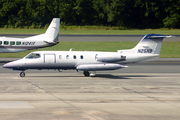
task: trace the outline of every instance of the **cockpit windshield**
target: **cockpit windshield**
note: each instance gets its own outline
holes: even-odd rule
[[[30,54],[25,58],[27,59],[31,59],[40,58],[41,57],[40,54],[36,53],[32,53]]]

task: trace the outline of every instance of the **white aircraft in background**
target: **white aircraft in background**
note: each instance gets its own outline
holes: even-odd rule
[[[42,34],[30,37],[24,38],[18,38],[4,37],[0,37],[0,53],[11,53],[25,51],[40,48],[47,47],[55,45],[59,43],[58,39],[60,22],[60,18],[54,18],[51,23],[50,25],[44,34]]]
[[[128,67],[123,64],[132,63],[134,63],[146,61],[150,61],[156,58],[159,58],[163,38],[168,38],[172,36],[159,35],[157,34],[146,34],[142,39],[134,48],[125,50],[119,50],[116,52],[108,52],[86,51],[40,51],[32,52],[23,58],[22,59],[11,62],[8,63],[3,66],[5,68],[9,68],[14,70],[18,70],[22,71],[20,74],[21,77],[24,77],[25,75],[24,71],[28,69],[39,69],[37,70],[46,69],[56,69],[61,70],[74,69],[78,71],[83,71],[84,75],[87,76],[95,76],[95,71],[112,70],[114,70]]]

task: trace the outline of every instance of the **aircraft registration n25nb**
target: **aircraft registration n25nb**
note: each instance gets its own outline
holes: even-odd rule
[[[23,58],[6,64],[2,67],[7,68],[9,68],[14,70],[18,70],[22,71],[20,74],[21,77],[24,77],[25,75],[24,71],[30,69],[39,69],[37,70],[46,69],[55,69],[62,70],[73,69],[79,71],[83,71],[85,77],[86,76],[95,76],[95,72],[97,71],[110,70],[114,70],[124,68],[126,68],[125,64],[131,63],[135,63],[139,62],[155,60],[154,59],[159,57],[162,44],[163,38],[168,38],[172,36],[170,36],[155,34],[146,34],[141,40],[135,47],[131,49],[121,50],[117,50],[117,52],[109,52],[87,51],[71,51],[73,50],[67,51],[40,51],[32,52]]]
[[[47,47],[55,45],[59,43],[58,39],[60,23],[60,18],[53,18],[52,22],[51,23],[48,28],[44,34],[37,35],[30,37],[24,38],[20,38],[4,37],[0,37],[0,53],[11,53],[25,51],[40,48]]]

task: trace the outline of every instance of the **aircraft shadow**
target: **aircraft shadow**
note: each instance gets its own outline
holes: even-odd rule
[[[96,77],[101,78],[114,79],[133,79],[133,77],[150,77],[152,76],[142,75],[119,75],[105,74],[96,74],[96,76],[94,77],[98,78]]]
[[[93,79],[94,78],[99,78],[114,79],[133,79],[135,77],[150,77],[152,76],[142,75],[119,75],[105,74],[96,74],[96,76],[94,77],[88,77]],[[47,78],[58,77],[70,77],[68,78],[72,77],[77,78],[79,77],[80,78],[84,77],[82,78],[88,78],[82,75],[74,76],[69,76],[71,75],[67,76],[40,76],[36,75],[38,76],[26,76],[29,77],[47,77],[45,78],[49,77]]]

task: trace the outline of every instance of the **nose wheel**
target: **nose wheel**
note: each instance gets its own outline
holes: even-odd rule
[[[25,77],[25,72],[22,71],[20,74],[20,77]]]

